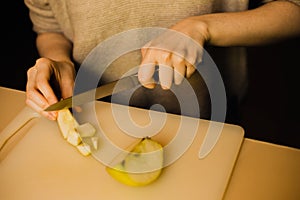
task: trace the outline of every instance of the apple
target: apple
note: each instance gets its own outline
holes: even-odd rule
[[[113,167],[106,166],[107,172],[116,180],[126,185],[133,186],[144,186],[149,184],[155,181],[160,175],[162,171],[163,165],[163,150],[162,145],[148,137],[142,139],[125,157],[124,159]]]

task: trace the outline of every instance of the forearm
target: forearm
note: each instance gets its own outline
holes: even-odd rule
[[[71,61],[72,59],[71,60],[72,43],[60,33],[40,33],[42,34],[38,34],[36,41],[39,54],[41,57],[45,57],[56,61]]]
[[[210,14],[196,17],[193,17],[192,20],[196,20],[199,22],[206,24],[207,32],[207,43],[216,46],[244,46],[257,45],[275,42],[281,40],[292,37],[299,36],[300,34],[300,6],[286,1],[275,1],[255,9],[241,12],[223,13]]]

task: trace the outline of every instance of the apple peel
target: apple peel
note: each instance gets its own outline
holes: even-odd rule
[[[108,166],[107,165],[106,170],[109,175],[119,182],[131,186],[144,186],[149,184],[153,182],[158,179],[161,174],[163,166],[163,149],[161,145],[156,141],[155,141],[150,138],[143,138],[126,156],[123,160],[112,167]]]

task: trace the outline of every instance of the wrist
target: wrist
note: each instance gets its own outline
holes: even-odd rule
[[[185,19],[178,25],[176,25],[174,29],[183,33],[191,37],[192,38],[202,46],[205,44],[203,43],[209,43],[209,42],[211,39],[211,37],[208,24],[205,20],[202,20],[202,18],[198,16],[192,16],[194,17],[189,17]]]
[[[63,59],[61,60],[56,60],[54,61],[59,62],[67,64],[73,67],[74,69],[75,65],[74,62],[73,62],[69,59]]]

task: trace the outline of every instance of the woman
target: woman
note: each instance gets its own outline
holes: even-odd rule
[[[151,27],[162,27],[182,33],[196,41],[201,46],[237,47],[242,46],[261,45],[286,39],[300,34],[300,0],[280,1],[260,1],[261,5],[254,9],[248,10],[248,0],[230,1],[225,0],[175,1],[171,0],[163,1],[102,1],[90,0],[86,1],[74,0],[57,1],[53,0],[24,0],[30,11],[30,17],[34,26],[34,30],[38,33],[36,43],[41,58],[37,60],[36,64],[28,70],[28,80],[26,90],[27,98],[26,103],[35,110],[51,120],[55,120],[57,112],[44,112],[43,109],[59,100],[50,84],[50,80],[54,77],[56,82],[59,86],[61,98],[72,96],[76,71],[76,66],[80,65],[91,50],[104,40],[118,33],[136,28]],[[174,86],[179,87],[184,77],[192,77],[191,84],[196,92],[202,118],[209,118],[210,112],[209,95],[201,76],[197,75],[193,62],[201,60],[202,54],[183,41],[177,41],[176,48],[180,47],[179,51],[184,52],[184,56],[179,56],[171,51],[167,51],[156,49],[165,41],[164,47],[173,46],[165,40],[169,36],[162,35],[152,40],[142,49],[140,58],[134,61],[140,63],[138,77],[143,87],[136,91],[133,96],[132,105],[147,107],[157,102],[163,105],[168,112],[181,113],[175,99],[169,89]],[[245,90],[246,80],[245,55],[242,48],[230,48],[221,58],[231,65],[224,65],[221,70],[227,91],[229,111],[231,102],[239,101]],[[119,78],[130,69],[122,65],[122,69],[116,64],[108,69],[104,77],[104,82],[108,82]],[[156,65],[160,65],[159,74],[160,88],[153,83],[152,76]],[[165,68],[161,66],[170,66],[172,68]],[[232,57],[236,62],[232,63]],[[194,114],[186,113],[193,116]]]

